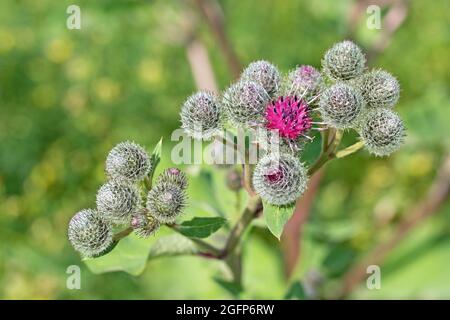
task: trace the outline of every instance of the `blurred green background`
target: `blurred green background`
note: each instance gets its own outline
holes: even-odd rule
[[[186,22],[194,24],[197,36],[205,44],[220,88],[226,87],[233,77],[208,27],[193,5],[187,1],[94,1],[6,0],[0,2],[0,297],[6,299],[127,299],[232,298],[230,294],[213,280],[221,268],[220,263],[193,257],[173,257],[150,260],[142,274],[135,277],[122,271],[97,275],[90,271],[66,240],[67,224],[72,215],[80,209],[95,205],[95,192],[104,180],[104,159],[109,149],[122,140],[133,140],[151,149],[162,135],[168,141],[172,131],[179,126],[178,110],[184,99],[196,89],[183,40]],[[402,86],[402,95],[397,109],[405,120],[409,135],[405,147],[388,159],[374,158],[364,151],[328,166],[303,236],[301,260],[289,282],[284,279],[280,244],[263,228],[253,228],[244,252],[244,298],[283,298],[291,283],[298,280],[306,282],[316,274],[323,278],[321,288],[325,297],[331,297],[348,267],[377,244],[390,237],[398,222],[425,193],[450,145],[450,71],[450,4],[447,0],[426,1],[409,1],[406,20],[395,33],[386,49],[372,62],[372,66],[383,68],[397,76]],[[268,59],[285,72],[299,64],[309,64],[319,67],[322,55],[333,43],[349,36],[348,15],[355,1],[220,0],[229,39],[243,65],[258,59]],[[382,290],[368,290],[362,282],[351,298],[450,298],[450,205],[447,201],[435,215],[415,228],[400,245],[391,252],[382,267]],[[368,30],[364,17],[355,27],[354,38],[362,47],[369,47],[383,30]],[[66,9],[72,3],[81,7],[82,30],[66,29]],[[79,264],[82,274],[81,290],[67,290],[66,285],[66,267]],[[168,167],[170,147],[165,144],[163,165]]]

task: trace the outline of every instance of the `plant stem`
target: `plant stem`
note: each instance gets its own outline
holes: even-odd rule
[[[322,149],[321,153],[318,158],[310,168],[309,167],[308,173],[310,176],[316,172],[326,163],[336,157],[335,152],[341,141],[342,137],[342,131],[333,129],[329,129],[324,132],[322,143]]]
[[[113,236],[113,240],[115,241],[119,241],[130,234],[133,230],[132,227],[129,227],[117,233]]]
[[[253,220],[262,209],[262,199],[258,196],[254,196],[249,198],[248,204],[240,218],[235,225],[231,231],[229,235],[225,246],[221,254],[221,257],[225,258],[237,248],[240,243],[242,236],[252,220]]]
[[[336,158],[342,158],[352,154],[364,147],[364,143],[363,141],[359,141],[344,149],[337,151],[335,155]]]
[[[243,184],[245,189],[250,196],[255,196],[255,192],[253,191],[251,179],[252,174],[251,171],[251,165],[247,163],[247,160],[246,162],[243,166],[243,173],[242,171],[243,177]]]
[[[188,239],[195,243],[198,247],[203,249],[205,250],[212,255],[212,257],[216,258],[220,258],[221,254],[222,251],[210,244],[200,239],[196,238],[190,238]],[[178,225],[174,224],[166,224],[168,227],[181,234],[178,228]]]
[[[147,191],[151,190],[152,186],[152,177],[148,176],[147,175],[144,179],[144,185],[147,190]]]

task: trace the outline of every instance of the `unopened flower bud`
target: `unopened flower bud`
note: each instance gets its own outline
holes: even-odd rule
[[[135,182],[143,179],[151,169],[152,164],[148,155],[142,147],[135,143],[126,141],[118,144],[111,150],[106,159],[106,171],[108,176],[113,179],[126,180],[126,181]]]
[[[397,113],[389,109],[382,108],[369,110],[363,117],[360,124],[359,131],[360,135],[363,140],[366,147],[370,153],[379,156],[385,156],[389,155],[398,149],[403,144],[405,136],[405,128],[403,122]]]
[[[96,199],[97,209],[100,214],[107,220],[114,224],[129,223],[131,215],[139,206],[141,201],[139,191],[134,185],[129,184],[116,180],[111,180],[101,186],[101,187],[98,191]]]
[[[308,180],[306,168],[301,163],[299,159],[291,155],[285,154],[280,154],[279,157],[269,154],[260,159],[254,171],[253,178],[253,183],[256,193],[260,195],[262,199],[273,205],[283,206],[292,204],[297,198],[303,194],[306,189]]]
[[[352,87],[344,83],[338,83],[331,86],[322,93],[319,103],[319,109],[323,120],[330,126],[340,129],[351,127],[353,125],[361,111],[364,101],[361,94],[358,89]]]
[[[252,81],[257,83],[263,87],[270,97],[274,97],[277,93],[280,86],[280,75],[278,69],[274,65],[269,62],[262,60],[250,63],[246,69],[242,73],[241,79],[245,81]]]
[[[264,111],[266,106],[270,99],[270,97],[263,87],[258,83],[250,81],[241,81],[235,84],[234,84],[225,91],[223,98],[223,106],[228,118],[232,125],[245,128],[258,125],[262,123],[264,119]]]
[[[68,233],[68,237],[73,247],[85,257],[94,257],[105,251],[113,242],[111,225],[100,216],[95,210],[89,209],[84,209],[75,214],[69,222]]]
[[[360,48],[351,41],[343,41],[336,44],[326,52],[322,62],[323,70],[328,77],[334,80],[348,80],[353,79],[359,76],[363,73],[365,66],[365,57]]]
[[[221,127],[221,114],[220,116],[221,109],[219,101],[216,95],[208,92],[200,91],[190,96],[183,105],[181,111],[181,117],[182,127],[188,136],[190,136],[196,139],[209,139],[220,131]]]
[[[135,213],[134,213],[131,219],[131,226],[136,234],[140,237],[146,238],[155,233],[159,229],[160,225],[159,221],[155,217],[151,216],[147,209],[142,209]]]
[[[378,107],[393,107],[397,102],[399,98],[400,94],[400,86],[396,78],[389,73],[385,71],[381,70],[376,70],[368,73],[363,76],[361,80],[361,91],[364,98],[368,106],[373,108]]]
[[[302,65],[289,73],[283,83],[283,95],[288,96],[295,96],[299,98],[301,97],[305,102],[311,100],[320,93],[323,88],[323,80],[320,72],[313,67],[308,65]]]
[[[165,170],[157,177],[156,184],[166,183],[169,184],[171,183],[176,185],[182,189],[186,189],[188,185],[188,181],[185,173],[180,170],[181,169],[175,168],[170,168]]]
[[[242,187],[241,175],[240,175],[239,171],[234,168],[233,168],[229,170],[228,171],[226,175],[226,184],[229,189],[233,191],[239,191]]]
[[[186,204],[186,195],[184,190],[175,184],[171,183],[158,183],[149,191],[147,201],[147,208],[152,216],[154,217],[162,223],[173,223],[177,217],[181,214]]]

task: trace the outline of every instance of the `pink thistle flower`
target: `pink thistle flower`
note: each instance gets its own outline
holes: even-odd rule
[[[265,114],[266,124],[266,128],[278,131],[281,137],[289,139],[295,139],[304,134],[312,127],[312,119],[309,113],[310,110],[308,105],[304,101],[299,99],[295,96],[288,96],[286,97],[280,97],[275,101],[272,102],[267,105]]]
[[[264,175],[265,179],[270,183],[276,183],[283,179],[284,175],[282,170],[279,165],[278,167],[274,168],[265,174]]]

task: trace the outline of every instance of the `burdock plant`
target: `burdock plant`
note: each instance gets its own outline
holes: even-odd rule
[[[121,239],[132,233],[145,238],[152,236],[159,238],[149,255],[166,254],[170,255],[191,254],[224,261],[231,271],[231,281],[240,288],[241,284],[242,239],[252,221],[262,215],[270,232],[279,239],[298,201],[307,189],[309,178],[330,160],[342,158],[364,148],[374,156],[387,156],[398,150],[405,140],[406,132],[401,118],[393,109],[399,98],[400,87],[395,77],[383,70],[366,71],[365,53],[352,41],[343,41],[332,46],[323,56],[321,69],[302,64],[284,75],[272,63],[262,60],[250,63],[243,71],[240,78],[219,94],[202,91],[193,93],[181,105],[181,127],[187,136],[199,140],[221,137],[217,143],[238,149],[238,130],[250,131],[257,129],[259,133],[244,141],[246,146],[255,145],[259,147],[258,157],[254,163],[245,149],[243,165],[226,166],[227,174],[219,175],[221,169],[214,166],[197,180],[207,185],[207,197],[215,202],[225,199],[226,188],[237,196],[237,209],[241,208],[240,204],[242,188],[248,193],[248,202],[239,219],[231,226],[226,222],[227,213],[196,203],[194,207],[187,199],[188,175],[177,168],[165,168],[158,176],[155,172],[160,158],[161,142],[150,156],[142,146],[132,142],[118,143],[108,154],[105,167],[107,180],[99,189],[96,200],[97,208],[79,211],[69,223],[69,239],[75,249],[86,257],[98,257],[111,251]],[[304,150],[319,139],[321,135],[321,151],[314,162],[304,160]],[[360,138],[348,147],[340,147],[343,133],[353,130]],[[184,210],[188,207],[204,211],[202,215],[189,220]],[[165,228],[178,232],[177,239],[160,237],[160,232]],[[220,192],[213,192],[216,175],[222,177],[223,187]],[[204,240],[224,226],[230,226],[211,241]],[[268,141],[263,137],[269,133],[279,139]]]

